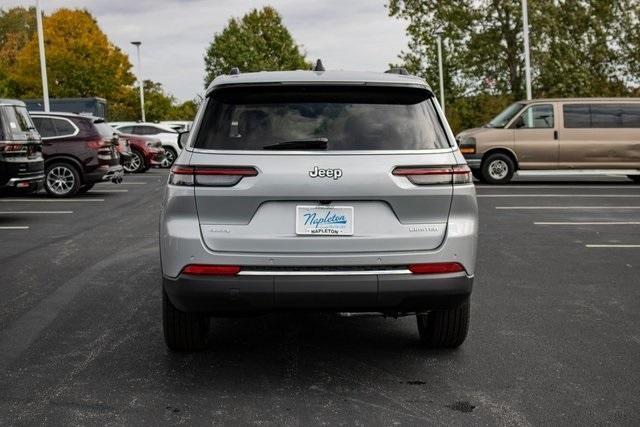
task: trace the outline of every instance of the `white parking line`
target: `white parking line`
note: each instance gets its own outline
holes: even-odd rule
[[[534,222],[535,225],[568,226],[573,226],[594,225],[640,225],[640,222]]]
[[[517,198],[540,197],[554,197],[577,198],[640,198],[640,194],[627,194],[629,195],[621,194],[480,194],[476,196],[479,198]]]
[[[496,209],[503,210],[536,210],[540,209],[557,210],[572,210],[576,209],[587,210],[592,210],[609,209],[613,210],[636,209],[640,209],[640,206],[497,206]]]
[[[28,230],[29,228],[29,226],[0,226],[0,230]]]
[[[640,244],[608,244],[610,245],[604,244],[586,244],[585,247],[590,248],[640,248]]]
[[[130,190],[124,189],[103,189],[97,188],[99,189],[94,189],[89,192],[92,193],[125,193],[129,191]]]
[[[10,198],[6,199],[4,198],[0,198],[0,203],[19,202],[47,202],[56,203],[79,202],[103,202],[105,199],[91,198],[61,199],[41,198],[43,199],[37,198]]]
[[[26,214],[47,214],[45,215],[54,214],[73,214],[73,211],[0,211],[0,215],[6,215],[17,214],[21,215]]]

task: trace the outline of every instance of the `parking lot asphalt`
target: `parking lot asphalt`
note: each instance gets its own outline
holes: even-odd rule
[[[494,425],[639,424],[640,413],[640,187],[623,178],[521,181],[505,187],[478,186],[481,227],[470,333],[462,347],[454,351],[430,351],[419,347],[415,319],[343,318],[327,314],[283,314],[254,318],[214,320],[210,349],[197,354],[169,353],[162,340],[160,270],[157,241],[158,215],[167,171],[153,170],[143,175],[127,176],[123,185],[101,184],[87,194],[67,201],[52,201],[45,196],[0,197],[0,424],[264,424],[269,425],[370,424],[481,424]]]

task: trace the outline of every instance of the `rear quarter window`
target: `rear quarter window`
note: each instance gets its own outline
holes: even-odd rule
[[[209,100],[194,144],[195,148],[219,150],[262,150],[267,146],[289,141],[323,138],[328,140],[326,150],[427,150],[451,147],[434,106],[431,93],[422,88],[372,87],[297,86],[277,87],[222,88],[213,93]]]

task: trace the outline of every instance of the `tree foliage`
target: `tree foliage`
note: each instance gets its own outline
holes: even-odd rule
[[[410,46],[399,56],[409,70],[424,77],[430,82],[438,82],[436,39],[440,31],[444,42],[445,88],[448,115],[453,114],[460,127],[477,126],[514,99],[520,99],[525,97],[521,0],[389,0],[389,12],[391,16],[406,20]],[[640,67],[640,2],[632,0],[529,0],[529,16],[534,97],[557,96],[615,96],[628,95],[638,83]],[[477,110],[467,108],[479,102],[495,110]],[[493,96],[495,100],[487,104],[487,96]]]
[[[119,91],[121,87],[133,84],[134,78],[128,57],[110,42],[90,13],[85,10],[60,9],[43,20],[50,97],[78,97],[97,96],[109,98]],[[19,90],[18,96],[31,97],[39,97],[42,93],[37,38],[34,34],[17,56],[15,67],[9,71],[10,77],[16,83]]]
[[[260,10],[254,9],[240,19],[232,18],[222,32],[216,34],[205,54],[205,88],[218,75],[228,73],[231,68],[238,67],[243,72],[308,69],[312,66],[306,61],[304,54],[282,22],[281,15],[273,8],[267,6]]]
[[[35,8],[28,8],[17,7],[6,10],[0,9],[0,97],[5,97],[10,96],[16,91],[16,87],[9,78],[9,71],[15,67],[16,61],[18,54],[36,32],[36,21]]]
[[[100,29],[92,15],[86,10],[59,9],[50,16],[45,16],[43,22],[50,97],[102,97],[108,100],[109,120],[135,120],[140,117],[139,92],[134,85],[134,77],[131,71],[132,67],[127,56],[109,41],[107,37]],[[42,94],[35,10],[17,7],[5,11],[0,9],[0,96],[18,98],[40,98]],[[144,82],[145,92],[145,106],[148,120],[192,120],[198,107],[198,101],[179,103],[174,97],[166,93],[160,84],[149,80]]]

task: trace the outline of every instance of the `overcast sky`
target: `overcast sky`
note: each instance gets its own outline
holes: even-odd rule
[[[253,8],[271,5],[278,10],[297,43],[301,44],[309,59],[321,58],[327,69],[383,71],[407,45],[404,23],[389,16],[383,0],[158,0],[41,0],[41,5],[47,14],[61,7],[83,7],[89,9],[111,41],[129,54],[132,64],[137,67],[134,47],[128,43],[133,40],[142,40],[143,78],[161,82],[167,90],[181,100],[191,99],[203,91],[204,64],[203,55],[214,34],[224,28],[230,17],[239,17]],[[2,0],[2,7],[35,5],[35,0]]]

